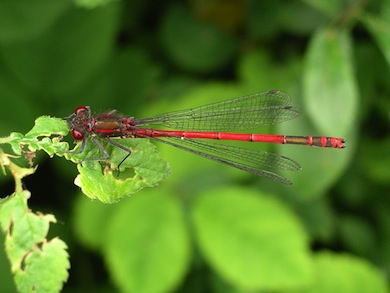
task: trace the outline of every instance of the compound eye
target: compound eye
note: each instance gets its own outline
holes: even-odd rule
[[[80,106],[76,108],[75,113],[75,114],[79,114],[81,112],[87,112],[89,111],[89,107],[85,106]]]
[[[71,133],[74,138],[74,139],[78,140],[82,140],[84,137],[84,133],[81,133],[81,132],[74,129],[71,132]]]

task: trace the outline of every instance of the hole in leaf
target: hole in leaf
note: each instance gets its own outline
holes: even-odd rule
[[[134,168],[130,167],[125,167],[124,170],[121,170],[118,177],[116,178],[121,179],[126,179],[131,178],[135,176],[135,173]]]

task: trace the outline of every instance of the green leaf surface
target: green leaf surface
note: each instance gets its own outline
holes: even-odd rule
[[[68,255],[66,251],[67,247],[63,241],[57,238],[55,238],[47,242],[43,242],[39,249],[34,250],[25,257],[24,264],[25,268],[17,272],[15,276],[15,281],[17,285],[19,292],[40,292],[45,293],[56,292],[60,292],[63,286],[63,282],[67,280],[68,276],[67,270],[70,266]]]
[[[353,74],[351,40],[348,32],[334,29],[323,29],[317,31],[312,38],[307,53],[305,63],[303,84],[304,96],[304,109],[316,127],[326,135],[336,135],[341,136],[351,132],[356,119],[357,111],[358,93],[355,78]]]
[[[222,188],[206,192],[196,202],[193,212],[193,218],[198,242],[206,259],[214,269],[218,273],[230,283],[243,290],[267,290],[276,291],[291,288],[298,288],[310,282],[310,255],[306,235],[296,217],[285,207],[279,202],[273,198],[262,196],[252,190],[235,188]]]
[[[43,136],[60,135],[64,136],[68,134],[69,130],[69,128],[65,120],[59,118],[55,118],[47,116],[42,116],[38,118],[35,121],[34,127],[24,136],[27,138],[31,138]]]
[[[106,259],[114,281],[122,292],[173,292],[175,287],[181,282],[189,264],[189,238],[186,231],[185,221],[180,202],[175,198],[166,194],[160,194],[153,190],[149,190],[134,197],[130,200],[122,202],[115,214],[110,220],[104,248]]]
[[[17,155],[21,155],[23,151],[27,150],[22,146],[27,146],[29,151],[34,152],[38,150],[43,150],[51,156],[53,156],[56,152],[64,150],[66,147],[67,143],[60,141],[60,137],[68,134],[69,128],[66,122],[62,119],[45,116],[42,116],[36,119],[34,127],[24,136],[14,131],[10,136],[0,139],[0,143],[6,143],[11,145],[13,152]],[[50,138],[48,137],[53,135],[56,137]]]
[[[235,41],[217,27],[211,24],[195,20],[189,13],[179,6],[176,6],[169,10],[163,21],[161,31],[161,39],[168,56],[179,66],[185,69],[198,72],[209,72],[220,68],[231,60],[236,49]]]
[[[21,262],[22,264],[24,254],[35,244],[43,241],[48,231],[50,222],[55,222],[54,216],[50,215],[42,217],[36,215],[32,213],[28,213],[26,203],[30,195],[29,192],[26,191],[21,193],[15,194],[6,202],[1,207],[0,213],[1,217],[1,224],[4,231],[9,231],[9,233],[6,242],[6,249],[12,265],[12,270],[14,271],[21,267]]]
[[[1,284],[1,288],[2,292],[17,292],[16,290],[16,286],[13,280],[13,276],[11,273],[10,267],[10,263],[8,259],[4,248],[5,242],[5,235],[2,229],[0,229],[0,266]]]
[[[365,260],[355,257],[347,255],[339,255],[328,252],[322,252],[315,256],[314,260],[315,278],[311,285],[307,290],[303,290],[300,292],[312,293],[352,292],[359,293],[374,292],[379,293],[384,292],[388,292],[388,288],[385,277],[379,270]]]
[[[0,209],[0,220],[1,226],[6,235],[5,244],[5,249],[11,264],[11,270],[15,277],[15,282],[20,292],[59,292],[68,277],[69,264],[66,244],[62,240],[54,239],[47,241],[46,239],[50,223],[56,223],[55,216],[49,214],[45,215],[32,213],[27,206],[27,201],[30,196],[29,191],[22,191],[14,194],[1,204]]]
[[[34,127],[27,133],[22,141],[22,144],[27,144],[31,151],[43,150],[52,157],[56,152],[61,151],[66,147],[66,143],[61,141],[61,136],[66,136],[69,132],[69,128],[65,120],[59,118],[55,118],[47,116],[42,116],[36,119]],[[53,136],[54,134],[54,138],[49,138],[49,136]],[[40,137],[44,137],[40,139]]]
[[[147,140],[139,139],[121,139],[120,144],[132,150],[131,155],[123,162],[119,176],[118,175],[117,165],[124,159],[127,153],[118,148],[111,145],[106,146],[106,149],[110,155],[110,166],[103,167],[104,162],[94,161],[85,161],[77,166],[80,174],[75,178],[75,184],[81,188],[84,194],[93,199],[98,199],[103,202],[108,203],[114,203],[125,197],[128,197],[146,187],[153,187],[169,176],[170,172],[168,168],[168,164],[160,158],[155,146]],[[101,158],[102,156],[98,149],[92,142],[88,142],[83,153],[79,156],[86,156],[86,158]],[[64,154],[67,156],[76,156],[72,154]]]
[[[11,148],[15,155],[21,155],[21,148],[20,144],[22,139],[24,138],[23,134],[15,132],[12,132],[8,138],[9,138],[7,142],[4,142],[10,144]]]
[[[368,14],[361,18],[361,19],[376,41],[378,46],[385,57],[387,61],[388,65],[390,65],[390,21],[385,19],[370,15]]]

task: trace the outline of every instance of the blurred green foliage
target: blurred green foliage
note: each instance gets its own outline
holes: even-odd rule
[[[92,202],[73,185],[76,166],[60,158],[52,159],[38,154],[35,162],[39,164],[37,173],[25,179],[26,188],[32,192],[29,201],[32,209],[54,214],[60,223],[51,227],[51,237],[59,236],[69,247],[71,268],[64,292],[233,292],[337,292],[387,292],[390,263],[390,82],[390,2],[382,0],[315,1],[201,0],[181,1],[37,0],[32,3],[25,1],[0,1],[0,135],[5,136],[15,131],[25,133],[32,128],[35,119],[42,115],[66,117],[79,105],[89,105],[96,113],[115,108],[126,115],[140,117],[194,106],[270,89],[279,89],[290,93],[294,105],[301,107],[304,113],[300,118],[264,131],[295,135],[328,135],[347,138],[347,148],[342,150],[322,149],[288,146],[250,145],[292,157],[302,165],[303,171],[282,174],[294,182],[293,186],[282,186],[163,145],[158,147],[163,157],[171,165],[172,175],[158,187],[146,189],[114,205]],[[11,293],[14,287],[4,255],[0,255],[1,287]],[[12,192],[13,184],[8,176],[0,176],[3,197]]]

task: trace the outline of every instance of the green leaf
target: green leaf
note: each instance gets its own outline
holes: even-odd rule
[[[66,136],[69,132],[69,128],[66,122],[62,119],[58,118],[54,118],[46,116],[42,116],[36,119],[34,127],[27,133],[20,143],[29,145],[30,151],[43,150],[52,157],[56,152],[64,150],[66,146],[66,142],[61,142],[59,137],[51,139],[47,137],[55,135],[57,136]],[[45,137],[39,140],[38,138],[43,136]]]
[[[2,229],[0,229],[0,266],[1,284],[1,288],[2,292],[17,292],[15,283],[13,279],[13,275],[11,273],[9,260],[8,259],[4,248],[5,240],[5,235]]]
[[[342,292],[366,293],[367,292],[388,292],[388,288],[385,277],[378,269],[362,259],[347,255],[339,255],[328,252],[321,252],[314,259],[315,279],[311,285],[307,290],[302,290],[301,292],[325,293]]]
[[[167,163],[160,158],[155,146],[145,139],[121,139],[120,144],[132,150],[131,155],[123,162],[120,175],[118,177],[117,165],[123,160],[127,153],[117,147],[110,145],[106,146],[106,149],[110,155],[110,166],[103,167],[104,162],[92,161],[85,161],[77,166],[80,174],[75,178],[75,184],[81,188],[84,194],[93,199],[98,199],[103,202],[108,203],[114,203],[125,197],[128,197],[146,187],[151,187],[155,186],[161,181],[168,177],[170,173]],[[88,158],[101,158],[102,156],[98,149],[92,142],[88,142],[82,155],[64,154],[67,156],[85,156]]]
[[[390,24],[389,20],[381,19],[382,18],[372,16],[367,14],[361,18],[361,19],[376,41],[378,46],[385,57],[390,66]]]
[[[24,263],[25,269],[17,271],[15,278],[15,282],[17,285],[19,292],[60,292],[63,286],[63,282],[67,280],[68,276],[67,270],[70,266],[67,253],[66,252],[67,246],[63,241],[57,238],[54,238],[48,242],[44,242],[38,247],[40,248],[32,251],[25,258]]]
[[[168,12],[163,21],[161,31],[161,38],[166,51],[172,60],[179,66],[185,69],[200,72],[209,72],[220,68],[231,60],[236,49],[236,45],[235,41],[217,27],[210,24],[193,19],[189,13],[179,6],[175,6]]]
[[[20,145],[21,141],[23,138],[24,137],[23,134],[16,132],[12,132],[8,138],[10,139],[6,142],[9,143],[15,155],[21,155],[21,149]]]
[[[29,191],[22,191],[14,194],[0,205],[0,220],[1,226],[6,235],[5,244],[5,249],[11,264],[11,270],[15,277],[15,282],[20,292],[59,292],[63,284],[67,279],[69,266],[68,255],[66,251],[66,245],[63,241],[58,239],[46,240],[50,223],[55,223],[55,217],[52,215],[35,214],[30,211],[27,206],[27,200],[30,196]]]
[[[43,136],[60,135],[64,136],[68,134],[69,132],[69,128],[66,121],[62,119],[58,118],[55,118],[47,116],[41,116],[35,120],[35,124],[33,128],[24,136],[27,138],[33,138]]]
[[[310,254],[306,236],[302,227],[295,216],[279,202],[272,198],[264,196],[260,197],[258,193],[251,190],[235,188],[223,188],[205,192],[196,202],[193,212],[193,218],[198,242],[206,259],[215,270],[230,283],[243,290],[266,290],[275,291],[302,286],[310,282]]]
[[[4,138],[0,138],[0,144],[4,144],[7,143],[11,145],[13,152],[17,155],[21,155],[23,146],[28,146],[28,150],[32,152],[36,152],[38,150],[43,150],[51,156],[53,156],[55,152],[61,151],[65,149],[67,144],[66,142],[61,142],[60,137],[65,135],[69,132],[69,128],[66,122],[62,119],[57,118],[53,118],[46,116],[42,116],[36,119],[34,127],[24,136],[20,133],[14,132],[9,136]],[[57,136],[51,139],[48,137],[53,135]],[[23,151],[27,151],[24,149],[23,147]]]
[[[349,133],[353,128],[357,113],[358,93],[355,78],[353,72],[351,42],[348,32],[334,29],[322,29],[315,33],[310,43],[305,61],[304,78],[303,82],[304,92],[304,103],[306,113],[311,119],[316,127],[326,135],[333,135],[340,136]]]
[[[131,200],[122,202],[119,208],[111,219],[109,224],[106,244],[103,247],[109,268],[112,273],[111,277],[122,292],[173,292],[176,287],[182,280],[189,264],[189,237],[186,231],[185,220],[180,202],[173,196],[158,193],[154,190],[150,190],[141,195],[135,196]]]

